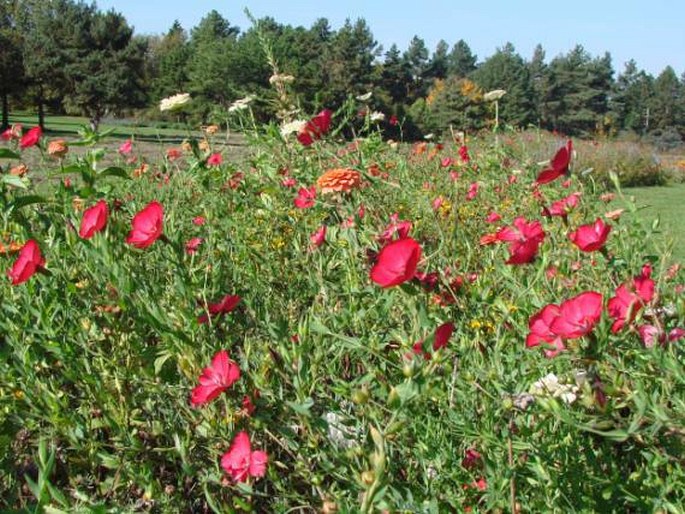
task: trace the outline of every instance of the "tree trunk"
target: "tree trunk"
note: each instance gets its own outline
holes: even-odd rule
[[[42,98],[38,100],[38,110],[39,126],[43,132],[45,129],[45,117],[44,104]]]
[[[2,115],[1,130],[6,130],[9,125],[9,107],[8,96],[5,92],[2,96]]]

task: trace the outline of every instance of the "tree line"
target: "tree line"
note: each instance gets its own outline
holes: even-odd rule
[[[403,121],[405,135],[417,137],[452,126],[458,129],[476,130],[493,125],[493,102],[486,102],[486,92],[502,88],[506,93],[497,104],[500,124],[524,127],[532,125],[576,136],[630,132],[655,135],[680,142],[685,135],[685,73],[680,76],[669,65],[656,77],[640,69],[632,59],[616,74],[610,54],[592,56],[580,45],[549,60],[540,44],[529,59],[522,57],[509,42],[481,62],[462,38],[451,45],[442,39],[431,52],[421,37],[415,36],[403,51],[395,43],[386,50],[379,45],[365,19],[349,20],[336,30],[322,17],[308,27],[286,25],[265,17],[244,31],[213,10],[188,32],[177,21],[162,35],[136,35],[124,16],[112,10],[103,13],[93,4],[68,0],[0,0],[0,95],[2,99],[2,126],[7,126],[10,109],[35,109],[43,126],[45,112],[85,115],[96,126],[103,117],[135,113],[150,117],[163,116],[154,108],[162,98],[184,91],[193,95],[191,115],[199,122],[218,119],[236,99],[256,94],[255,110],[265,120],[276,115],[275,92],[269,81],[276,63],[280,72],[294,77],[288,85],[290,95],[296,99],[292,107],[305,115],[323,108],[337,109],[347,98],[373,91],[368,107]]]

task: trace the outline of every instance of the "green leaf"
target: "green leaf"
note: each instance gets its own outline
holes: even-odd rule
[[[28,189],[28,181],[17,176],[11,175],[0,175],[0,178],[3,183],[19,188],[24,189]]]
[[[309,417],[311,416],[310,408],[314,405],[314,401],[310,398],[307,398],[304,402],[300,403],[286,401],[286,404],[291,408],[297,413],[304,416]]]
[[[18,159],[20,158],[20,154],[16,152],[10,150],[6,148],[0,148],[0,158],[11,159]]]
[[[44,204],[49,202],[45,197],[38,195],[25,195],[17,198],[11,203],[12,208],[16,210],[29,205],[36,204]]]
[[[129,177],[126,171],[119,167],[108,167],[101,171],[98,175],[99,177],[110,176],[116,176],[121,178],[128,179]]]

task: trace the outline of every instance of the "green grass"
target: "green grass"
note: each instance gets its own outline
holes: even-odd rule
[[[674,184],[669,186],[657,187],[626,188],[624,193],[635,197],[636,204],[640,210],[640,215],[646,224],[651,224],[658,218],[660,222],[662,243],[667,244],[671,239],[673,243],[673,259],[679,262],[685,262],[685,235],[682,230],[683,218],[685,214],[685,184]]]
[[[165,128],[157,126],[153,123],[149,125],[141,125],[128,119],[108,120],[102,122],[99,128],[102,132],[112,129],[111,137],[124,139],[132,137],[141,140],[149,141],[172,142],[186,139],[190,133],[197,135],[197,132],[181,128]],[[46,131],[52,135],[76,135],[81,126],[90,124],[88,118],[75,116],[46,116]],[[26,126],[36,125],[38,121],[37,115],[33,113],[18,113],[10,116],[10,123],[20,123]]]

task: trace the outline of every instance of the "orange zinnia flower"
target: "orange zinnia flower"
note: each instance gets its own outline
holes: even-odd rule
[[[66,142],[62,139],[60,139],[51,141],[48,145],[47,152],[51,157],[59,158],[63,158],[68,151],[68,147]]]
[[[317,185],[320,189],[322,193],[337,192],[347,192],[359,186],[361,179],[360,173],[351,169],[340,168],[336,169],[330,169],[318,178]]]

